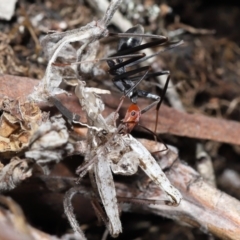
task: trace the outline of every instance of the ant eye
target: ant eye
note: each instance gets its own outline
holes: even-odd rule
[[[131,116],[135,116],[136,114],[135,110],[134,112],[133,110],[131,113]]]

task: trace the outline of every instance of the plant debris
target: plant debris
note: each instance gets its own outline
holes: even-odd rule
[[[108,239],[112,236],[121,239],[238,239],[240,226],[239,211],[239,170],[239,96],[239,35],[236,17],[240,14],[234,3],[208,3],[200,0],[193,4],[183,1],[158,2],[139,0],[132,2],[122,0],[76,1],[47,1],[40,2],[21,1],[17,3],[13,19],[0,20],[0,204],[0,239]],[[151,40],[143,38],[149,45],[142,53],[134,50],[140,45],[130,42],[143,36],[129,36],[140,32],[131,31],[140,27],[148,37],[165,39],[163,45],[151,44]],[[137,67],[125,63],[130,57]],[[121,53],[129,48],[130,52],[122,58]],[[153,108],[161,106],[157,117]],[[155,100],[149,103],[149,93]],[[135,60],[140,56],[145,61]],[[140,95],[146,98],[136,100]],[[136,109],[129,104],[129,98]],[[179,223],[189,226],[184,228]]]

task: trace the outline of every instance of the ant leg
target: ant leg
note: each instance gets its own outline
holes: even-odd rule
[[[90,160],[86,162],[85,162],[77,168],[76,173],[77,175],[78,173],[80,179],[81,178],[88,172],[88,167],[90,167],[96,160],[97,162],[97,156],[94,157]]]
[[[119,37],[124,36],[128,39],[121,39],[119,43],[118,50],[118,52],[110,56],[126,55],[145,49],[151,47],[159,46],[163,46],[165,48],[158,51],[151,55],[147,56],[144,57],[125,65],[126,66],[132,66],[144,61],[155,56],[160,54],[160,53],[172,48],[176,47],[182,44],[184,42],[182,41],[172,42],[168,42],[168,38],[158,35],[151,35],[143,34],[143,29],[143,27],[141,31],[138,25],[134,27],[129,29],[126,33],[120,34],[119,33]],[[147,43],[140,45],[140,43],[143,37],[147,37],[158,38],[158,40]],[[142,34],[139,34],[139,32],[142,32]],[[137,32],[136,34],[133,32]]]
[[[154,139],[156,143],[160,142],[164,145],[165,149],[160,150],[153,152],[150,153],[153,154],[154,154],[168,150],[168,147],[167,146],[163,141],[157,134],[146,127],[139,124],[138,124],[140,127],[151,133],[154,137]]]
[[[128,37],[130,32],[132,35],[132,37],[125,39],[120,39],[118,47],[118,51],[117,53],[110,56],[111,57],[115,57],[123,55],[128,55],[147,48],[163,44],[167,42],[169,40],[165,37],[161,36],[156,37],[161,39],[159,40],[140,45],[143,36],[147,36],[146,34],[142,34],[144,30],[142,26],[138,25],[130,29],[124,34],[128,33],[127,34]],[[142,60],[139,59],[146,57],[142,55],[142,57],[130,59],[124,62],[120,61],[117,62],[120,63],[116,65],[116,67],[114,63],[107,62],[110,68],[110,74],[115,75],[113,74],[119,75],[118,73],[113,70],[115,70],[128,65],[134,65],[138,62]],[[139,36],[138,33],[142,33]],[[132,33],[137,33],[136,35]],[[155,36],[153,35],[148,35],[151,36]]]
[[[122,197],[118,197],[116,198],[120,201],[118,202],[123,202],[139,204],[146,204],[150,205],[151,204],[156,204],[154,205],[158,204],[161,205],[163,204],[168,205],[172,204],[172,202],[168,200],[156,200],[152,199],[136,198]]]
[[[148,66],[126,72],[123,73],[114,77],[112,80],[114,84],[120,91],[124,93],[125,97],[129,95],[130,99],[133,91],[136,87],[146,76],[146,74],[140,77],[140,80],[137,81],[137,85],[135,82],[134,84],[135,79],[135,77],[133,82],[131,78],[129,78],[129,76],[134,75],[143,71],[148,73],[150,69]],[[139,77],[137,78],[138,80],[139,78]]]
[[[120,74],[125,73],[125,69],[124,67],[131,64],[131,63],[135,62],[140,59],[146,56],[145,53],[141,53],[143,54],[138,54],[138,56],[136,57],[131,58],[125,61],[119,61],[116,65],[115,62],[111,60],[107,61],[108,64],[110,69],[109,72],[112,75],[122,75]],[[133,55],[125,55],[126,57],[124,58],[129,58],[129,56],[135,56]],[[114,57],[117,59],[119,59],[119,57],[117,56]]]
[[[115,63],[111,60],[119,59],[130,58],[134,58],[139,59],[146,56],[146,54],[142,53],[135,53],[137,54],[132,54],[117,56],[110,56],[110,57],[90,60],[78,61],[71,63],[60,63],[56,62],[52,63],[53,66],[64,67],[68,66],[72,66],[81,64],[86,63],[97,63],[103,61],[111,62]],[[111,63],[109,64],[108,62],[109,68]],[[137,60],[132,60],[135,61]]]
[[[173,42],[169,42],[168,44],[168,42],[160,44],[156,44],[160,46],[160,47],[164,47],[164,48],[158,51],[151,55],[147,56],[144,57],[138,60],[133,63],[127,65],[127,67],[129,67],[140,63],[147,60],[160,54],[161,53],[176,47],[184,43],[183,42],[181,39],[181,41]],[[153,43],[155,42],[150,42]],[[142,44],[141,46],[143,46]]]
[[[183,41],[173,42],[167,43],[167,39],[165,38],[163,39],[151,42],[134,47],[133,48],[120,51],[115,54],[112,55],[107,58],[96,59],[92,60],[83,61],[79,61],[72,63],[61,63],[53,62],[52,65],[62,67],[73,65],[77,65],[79,64],[91,62],[110,61],[115,59],[132,58],[134,59],[130,61],[129,60],[124,62],[123,66],[132,66],[158,55],[163,52],[183,44]],[[151,55],[147,56],[143,53],[135,54],[130,54],[141,50],[147,49],[146,48],[158,46],[158,45],[162,46],[166,47],[165,48],[159,51],[158,51]]]
[[[117,114],[122,105],[125,98],[125,97],[129,95],[129,93],[131,93],[136,87],[147,75],[150,69],[149,66],[147,70],[145,73],[133,86],[126,90],[125,91],[125,86],[122,91],[123,92],[125,92],[121,99],[121,100],[116,111]],[[144,67],[144,71],[146,68],[147,67]]]
[[[139,63],[155,56],[168,49],[170,49],[177,46],[181,44],[183,42],[179,42],[175,43],[171,43],[167,44],[170,45],[169,47],[155,53],[149,56],[144,55],[130,59],[120,63],[113,66],[112,65],[111,67],[109,63],[110,71],[110,74],[114,75],[115,71],[114,70],[118,69],[125,66],[131,66],[135,65]],[[152,47],[166,43],[166,41],[162,41],[158,40],[159,41],[156,41],[140,45],[129,49],[123,50],[112,55],[109,57],[117,57],[123,55],[129,56],[127,55],[133,53],[147,48]]]
[[[170,75],[168,75],[164,88],[162,94],[162,96],[158,104],[157,103],[156,112],[156,119],[155,128],[154,132],[156,133],[157,129],[158,118],[159,114],[159,110],[165,96],[167,91],[168,86],[170,79]]]
[[[116,56],[125,55],[131,54],[138,51],[143,50],[147,48],[152,47],[166,43],[169,40],[165,37],[162,39],[158,40],[147,43],[137,46],[133,47],[129,47],[128,45],[128,48],[124,50],[119,51],[116,53],[110,56],[112,57]]]
[[[156,95],[142,91],[139,90],[138,93],[140,97],[144,97],[153,99],[156,101],[154,102],[142,110],[141,113],[142,114],[146,112],[152,108],[153,106],[157,105],[156,108],[156,120],[154,132],[155,134],[157,129],[158,116],[159,110],[162,103],[167,90],[168,85],[170,80],[170,75],[168,75],[166,82],[163,89],[162,96],[160,97]]]
[[[69,122],[70,120],[70,123],[73,123],[73,121],[78,121],[80,120],[80,116],[77,114],[73,113],[62,104],[59,100],[59,99],[53,96],[49,97],[49,99],[59,111]]]
[[[164,71],[156,72],[149,73],[146,77],[146,79],[153,77],[155,77],[163,75],[168,75],[171,73],[167,70]]]
[[[92,199],[91,202],[93,208],[97,216],[99,222],[102,222],[99,220],[102,220],[105,225],[105,226],[109,226],[109,223],[107,219],[108,219],[105,212],[103,210],[101,206],[97,200],[96,199]]]
[[[114,77],[113,81],[116,80],[120,79],[120,80],[124,79],[128,79],[128,77],[144,71],[148,71],[146,70],[150,69],[148,70],[152,69],[148,66],[144,66],[146,67],[143,67],[129,71],[128,72],[124,72],[120,75],[118,75],[115,77]]]
[[[117,33],[109,32],[109,36],[116,36],[122,38],[135,38],[134,40],[136,41],[139,39],[143,38],[144,37],[153,38],[162,39],[166,39],[166,37],[161,35],[144,34],[144,29],[142,25],[138,24],[137,25],[133,27],[128,29],[126,32],[122,33]],[[120,47],[122,46],[119,43]],[[124,40],[123,43],[125,43]],[[136,43],[139,44],[141,43]]]
[[[103,61],[111,61],[116,59],[131,58],[140,58],[145,56],[145,54],[143,53],[140,53],[136,54],[131,54],[127,55],[115,56],[105,58],[90,60],[76,62],[68,64],[63,65],[66,66],[79,64],[92,62],[97,63]]]
[[[127,90],[125,94],[126,96],[136,88],[142,80],[143,80],[147,77],[149,72],[151,68],[149,67],[143,67],[137,70],[139,71],[141,69],[141,71],[146,69],[147,68],[146,72],[144,74],[132,87]],[[128,73],[130,73],[129,71]]]

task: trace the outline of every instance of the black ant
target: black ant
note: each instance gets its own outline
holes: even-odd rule
[[[117,53],[107,58],[91,60],[88,62],[97,61],[107,61],[109,68],[109,73],[115,77],[112,80],[114,84],[125,96],[129,97],[133,104],[129,107],[123,122],[126,122],[126,132],[131,132],[134,126],[138,124],[140,115],[146,112],[156,105],[156,121],[154,133],[156,134],[156,131],[158,119],[158,112],[167,90],[168,84],[170,80],[170,75],[169,71],[162,71],[150,73],[151,67],[147,66],[141,67],[130,71],[126,71],[126,67],[134,66],[144,61],[157,55],[166,50],[182,44],[182,41],[174,42],[169,42],[167,37],[159,35],[144,34],[144,29],[141,25],[137,25],[127,30],[125,33],[109,33],[109,36],[116,36],[120,37]],[[138,84],[143,80],[152,77],[160,76],[161,75],[167,75],[167,79],[162,91],[162,96],[161,96],[137,89]],[[138,54],[133,54],[139,51],[153,46],[162,46],[164,48],[147,57],[144,53]],[[155,101],[142,110],[137,105],[137,101],[138,97],[148,98]],[[143,37],[155,38],[157,40],[147,43],[141,45]],[[118,111],[122,104],[123,99],[122,99],[116,112]],[[132,76],[142,72],[144,72],[142,75]],[[77,62],[74,64],[80,64],[87,61],[83,61],[81,62]],[[123,58],[130,58],[124,62]],[[63,64],[66,66],[70,64]]]
[[[115,77],[112,80],[114,84],[120,91],[124,93],[124,96],[128,96],[133,104],[129,107],[126,115],[124,121],[127,125],[127,132],[130,132],[133,128],[138,122],[141,114],[146,112],[156,105],[156,120],[155,129],[154,133],[156,133],[157,124],[158,120],[158,112],[166,92],[170,78],[170,74],[169,71],[161,71],[153,73],[149,73],[150,69],[150,66],[146,66],[135,69],[136,70],[126,71],[126,67],[134,66],[135,65],[159,54],[162,50],[155,53],[147,57],[145,54],[139,54],[139,56],[131,57],[133,53],[137,52],[144,49],[155,46],[163,46],[165,50],[179,45],[183,42],[169,42],[167,38],[163,36],[149,35],[144,34],[144,30],[141,25],[137,25],[127,30],[125,33],[119,34],[115,34],[121,37],[126,37],[120,39],[118,46],[117,53],[109,57],[116,57],[116,63],[112,60],[107,60],[110,69],[109,73]],[[137,88],[138,84],[144,79],[161,75],[167,75],[167,79],[163,89],[161,97],[157,95],[141,90]],[[148,98],[155,101],[149,105],[142,110],[137,106],[137,101],[138,97]],[[140,45],[143,37],[149,37],[158,38],[160,39],[151,42]],[[145,73],[136,77],[135,74],[141,73],[141,71]],[[123,56],[130,59],[123,61]],[[120,103],[117,112],[122,104]],[[133,35],[130,37],[128,36]]]

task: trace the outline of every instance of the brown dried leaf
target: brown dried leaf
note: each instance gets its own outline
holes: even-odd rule
[[[20,61],[17,59],[13,50],[9,43],[11,39],[6,34],[2,33],[0,33],[0,74],[8,74],[6,73],[13,74],[22,74],[27,72],[27,68],[21,65]]]
[[[28,150],[25,154],[26,158],[32,159],[43,168],[43,170],[47,175],[49,172],[49,165],[57,163],[63,159],[67,155],[73,152],[73,147],[68,141],[69,136],[65,121],[60,115],[49,118],[51,119],[43,123],[31,137],[30,141],[30,145]]]
[[[45,116],[41,111],[38,106],[33,103],[27,102],[22,104],[17,100],[11,100],[8,98],[4,98],[1,103],[0,108],[3,112],[0,118],[0,152],[7,154],[11,152],[15,154],[28,146],[30,138],[37,129],[42,122]]]
[[[1,169],[0,170],[0,192],[4,191],[8,191],[13,189],[18,185],[24,180],[32,175],[32,169],[29,165],[29,161],[23,159],[17,158],[19,157],[15,157],[11,159],[10,163],[5,166]],[[3,166],[2,163],[1,166]]]

